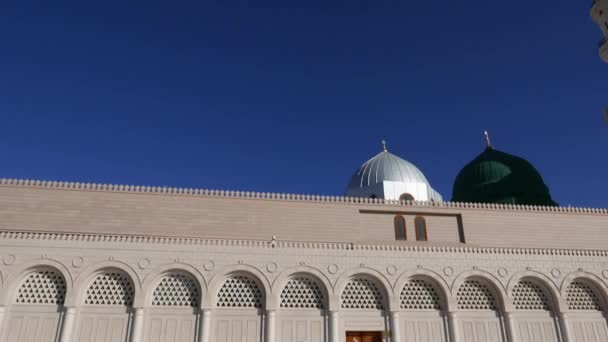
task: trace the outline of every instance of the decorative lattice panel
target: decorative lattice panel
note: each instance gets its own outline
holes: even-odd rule
[[[402,309],[419,310],[441,310],[440,299],[434,287],[428,282],[422,279],[412,279],[406,283],[400,294],[400,303]]]
[[[382,310],[384,309],[383,296],[381,291],[376,283],[370,280],[363,278],[356,278],[350,280],[347,284],[341,295],[341,307],[345,309],[375,309]]]
[[[526,280],[520,280],[519,283],[514,286],[513,291],[513,303],[516,310],[534,310],[551,311],[549,301],[542,288],[533,282]]]
[[[152,306],[187,306],[196,307],[199,301],[199,292],[196,280],[188,274],[178,273],[173,273],[163,277],[155,289],[153,295]]]
[[[568,285],[566,292],[567,294],[566,299],[568,306],[569,310],[583,310],[587,311],[590,310],[601,311],[600,301],[594,290],[591,286],[584,282],[576,280]]]
[[[256,282],[246,276],[240,275],[232,276],[226,280],[219,292],[217,298],[217,307],[238,308],[261,308],[263,301],[263,294]]]
[[[22,283],[19,288],[15,302],[19,304],[46,304],[63,305],[64,303],[66,292],[66,285],[63,276],[58,272],[51,270],[41,270],[30,273]]]
[[[131,281],[129,277],[126,273],[119,271],[107,271],[98,275],[91,284],[88,289],[85,304],[94,305],[123,305],[128,306],[132,305],[134,296],[134,289]]]
[[[323,301],[324,303],[323,293],[317,282],[311,278],[299,276],[289,279],[280,296],[281,300],[280,307],[283,308],[308,309],[324,309]]]
[[[458,309],[463,310],[491,310],[496,311],[497,309],[496,299],[491,289],[485,284],[477,280],[467,280],[459,287],[457,294],[457,301]]]

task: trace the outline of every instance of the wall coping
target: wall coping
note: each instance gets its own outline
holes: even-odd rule
[[[107,184],[93,183],[71,182],[0,178],[0,187],[10,187],[33,188],[78,191],[90,191],[144,194],[172,195],[183,196],[256,200],[285,201],[337,204],[346,204],[388,206],[405,206],[425,208],[448,209],[476,209],[552,213],[567,213],[608,215],[608,208],[566,207],[485,203],[450,202],[410,201],[406,201],[353,197],[319,195],[238,191],[201,189],[189,188]]]
[[[353,242],[326,242],[304,241],[274,240],[251,240],[223,239],[165,236],[92,233],[53,232],[37,231],[10,230],[0,230],[0,240],[43,240],[62,241],[139,244],[162,245],[179,245],[221,247],[265,248],[269,249],[276,248],[288,248],[363,251],[425,252],[429,253],[480,254],[507,255],[564,256],[597,257],[608,257],[608,250],[564,249],[508,247],[487,247],[456,245],[437,245],[417,244],[411,245],[379,244],[364,244]]]

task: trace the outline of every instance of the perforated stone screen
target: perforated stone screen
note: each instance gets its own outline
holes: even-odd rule
[[[432,284],[422,279],[412,279],[407,282],[401,292],[400,297],[400,305],[402,309],[417,310],[441,310],[440,298]]]
[[[281,308],[304,309],[324,309],[324,300],[323,293],[317,281],[308,277],[299,276],[289,279],[280,296],[281,300],[280,305]]]
[[[515,309],[520,310],[543,311],[550,311],[551,309],[549,300],[542,288],[532,281],[523,279],[519,281],[513,288],[513,302]]]
[[[487,310],[496,311],[498,306],[492,290],[484,282],[474,279],[469,279],[464,282],[457,291],[457,301],[458,309],[463,310]]]
[[[129,277],[126,273],[119,271],[106,271],[96,276],[96,277],[88,288],[86,295],[85,304],[92,305],[120,305],[129,306],[133,304],[134,290],[132,283]]]
[[[236,275],[230,277],[225,281],[218,294],[217,299],[217,306],[227,308],[262,308],[263,298],[263,294],[256,282],[245,275]]]
[[[182,273],[173,273],[164,276],[154,290],[152,304],[154,306],[185,306],[196,307],[199,302],[199,292],[196,280],[190,275]]]
[[[15,303],[22,304],[44,304],[63,305],[64,303],[66,292],[66,285],[63,276],[58,272],[51,270],[40,270],[30,273],[22,283],[19,288],[15,299]]]
[[[566,299],[568,306],[570,310],[593,311],[601,311],[601,307],[600,300],[592,286],[583,281],[576,280],[569,284],[566,290]]]
[[[354,278],[349,281],[346,286],[341,295],[341,307],[345,309],[374,309],[383,310],[384,306],[383,295],[378,285],[374,281],[364,278]]]

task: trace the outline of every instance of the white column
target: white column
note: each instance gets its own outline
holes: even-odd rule
[[[460,333],[459,329],[458,320],[456,316],[456,312],[449,312],[448,315],[449,329],[449,333],[451,342],[456,342],[460,341]]]
[[[506,312],[504,315],[505,326],[507,335],[508,341],[513,342],[517,342],[518,340],[517,336],[518,332],[517,333],[515,321],[513,315],[514,314],[510,312]]]
[[[329,314],[329,342],[341,342],[340,338],[339,329],[339,312],[337,311],[330,311]]]
[[[133,342],[139,342],[142,340],[144,320],[144,309],[142,308],[134,308],[134,312],[132,326],[131,337],[130,341]]]
[[[563,342],[569,342],[574,340],[570,337],[572,336],[570,330],[568,319],[566,313],[561,312],[559,315],[559,324],[558,324],[561,329]]]
[[[267,310],[266,313],[265,321],[266,325],[265,330],[265,342],[274,342],[275,340],[276,328],[276,311],[274,310]]]
[[[0,306],[0,339],[1,339],[3,335],[2,336],[3,330],[3,323],[6,310],[6,307],[2,306]]]
[[[397,311],[391,311],[390,314],[390,324],[391,338],[391,342],[400,342],[401,338],[400,327],[400,323],[399,312]]]
[[[201,342],[210,342],[211,320],[212,311],[209,309],[201,309],[200,313],[199,326],[199,337],[198,341]]]
[[[60,333],[60,342],[69,342],[72,336],[75,332],[74,330],[74,326],[76,318],[76,307],[64,307],[64,313],[62,325]]]

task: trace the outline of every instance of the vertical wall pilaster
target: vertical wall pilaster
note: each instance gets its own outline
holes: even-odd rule
[[[558,325],[559,325],[562,335],[563,342],[570,342],[574,340],[571,338],[570,325],[569,327],[568,317],[566,313],[560,312],[559,315]]]
[[[74,326],[76,318],[76,307],[64,307],[64,313],[63,320],[60,332],[60,342],[70,342],[71,338],[74,333]]]
[[[0,340],[2,339],[4,331],[3,330],[3,324],[7,309],[6,307],[2,306],[0,306]]]
[[[329,314],[329,342],[341,342],[340,338],[339,327],[339,312],[337,311],[330,311]]]
[[[134,312],[132,326],[131,337],[130,341],[133,342],[138,342],[142,341],[143,334],[144,316],[144,309],[142,308],[134,308]]]
[[[210,337],[211,325],[211,321],[212,311],[209,309],[200,309],[199,326],[199,335],[198,342],[211,342]]]
[[[400,342],[401,340],[400,325],[400,321],[399,312],[397,311],[391,311],[390,314],[390,324],[391,338],[391,342]]]
[[[456,312],[450,312],[448,313],[449,331],[450,341],[453,342],[459,342],[460,336],[459,326],[457,317]]]
[[[274,342],[275,340],[276,328],[276,311],[274,310],[267,310],[266,312],[265,323],[266,323],[265,328],[265,342]]]
[[[514,318],[513,313],[507,311],[504,315],[504,319],[506,332],[508,341],[511,342],[517,342],[518,340],[517,335],[518,333],[516,329],[516,326]]]

